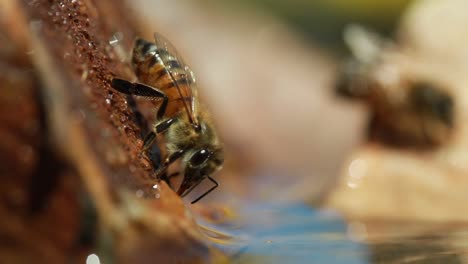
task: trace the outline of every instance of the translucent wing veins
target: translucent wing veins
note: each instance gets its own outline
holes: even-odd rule
[[[183,69],[184,80],[185,84],[188,88],[187,93],[191,100],[190,104],[184,100],[183,101],[184,107],[189,117],[190,121],[193,125],[198,126],[198,121],[196,117],[196,104],[195,99],[196,93],[194,85],[195,80],[192,72],[189,67],[186,66],[182,59],[178,54],[175,48],[171,45],[169,41],[162,36],[157,33],[154,33],[154,37],[157,48],[165,51],[173,56],[175,61],[179,64],[181,70]],[[164,67],[165,67],[179,94],[180,98],[184,97],[178,81],[177,82],[176,76],[180,74],[173,69],[179,68],[179,67],[172,67],[172,62],[170,63],[162,59],[163,56],[160,56],[159,58]]]

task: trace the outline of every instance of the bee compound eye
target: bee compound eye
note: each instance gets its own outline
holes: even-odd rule
[[[448,125],[451,126],[453,125],[453,102],[452,98],[448,97],[441,97],[434,103],[433,110],[433,111],[437,117]]]
[[[203,164],[209,158],[211,154],[212,153],[205,149],[202,149],[194,153],[190,159],[190,164],[195,167],[197,167]]]

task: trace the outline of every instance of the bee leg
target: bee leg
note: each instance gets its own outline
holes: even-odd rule
[[[111,86],[116,90],[124,94],[141,96],[158,98],[162,98],[163,101],[157,113],[157,119],[162,119],[165,113],[167,106],[168,102],[168,98],[165,93],[156,88],[140,83],[134,83],[118,78],[113,78],[111,84]],[[162,122],[156,126],[156,131],[152,131],[145,137],[143,147],[143,152],[145,152],[153,143],[156,138],[156,134],[167,129],[171,125],[174,120],[173,119],[169,119]]]
[[[167,97],[164,92],[154,87],[141,83],[133,83],[129,81],[123,79],[117,78],[113,78],[111,82],[111,86],[116,90],[122,93],[130,95],[134,95],[148,97],[158,98],[162,98]]]
[[[156,177],[159,178],[165,173],[170,164],[171,164],[178,159],[183,155],[185,151],[184,150],[180,150],[173,153],[165,159],[164,163],[160,167],[156,172]]]
[[[175,119],[173,118],[169,118],[159,123],[155,126],[155,130],[158,134],[163,132],[165,131],[174,123]]]
[[[134,114],[135,116],[135,118],[134,119],[137,125],[137,126],[141,128],[141,135],[139,136],[144,137],[148,131],[148,123],[147,121],[139,110],[136,102],[134,97],[128,94],[126,99],[130,108]]]
[[[190,203],[193,204],[197,202],[207,195],[219,186],[219,185],[214,179],[209,176],[206,177],[211,181],[211,182],[215,184],[214,186],[210,188],[210,189],[193,201]],[[198,184],[196,185],[192,188],[190,189],[189,190],[189,191],[193,190],[193,189],[194,187],[198,185]],[[189,193],[188,191],[187,193]]]
[[[142,153],[149,149],[150,146],[152,145],[156,138],[156,133],[155,133],[152,131],[151,130],[146,136],[144,140]]]
[[[156,138],[156,135],[165,131],[172,125],[175,120],[176,119],[171,118],[161,122],[156,125],[154,131],[152,131],[145,137],[143,147],[143,152],[144,152],[152,145]]]
[[[168,102],[168,98],[165,93],[158,89],[154,87],[145,84],[139,83],[133,83],[123,79],[117,78],[113,78],[111,82],[111,86],[116,90],[122,93],[130,95],[134,95],[147,97],[158,98],[162,98],[163,101],[157,113],[157,118],[161,120],[164,115],[167,107]]]
[[[163,101],[161,105],[158,110],[157,114],[157,118],[158,120],[162,119],[165,113],[167,107],[168,101],[168,97],[163,93],[164,94]]]

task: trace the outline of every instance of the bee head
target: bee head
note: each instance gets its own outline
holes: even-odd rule
[[[410,94],[411,101],[413,105],[417,110],[419,112],[426,114],[435,119],[440,121],[449,127],[453,127],[454,111],[454,103],[453,99],[449,94],[435,86],[429,83],[420,82],[422,83],[415,83],[412,88]]]
[[[224,162],[224,156],[223,151],[220,147],[214,148],[208,148],[201,148],[187,153],[185,159],[186,159],[185,166],[184,178],[180,187],[177,192],[179,195],[184,196],[189,193],[190,188],[195,186],[201,182],[206,176],[210,176],[217,171],[220,170]]]

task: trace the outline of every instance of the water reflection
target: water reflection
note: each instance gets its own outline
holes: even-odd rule
[[[272,204],[249,204],[239,208],[239,216],[234,222],[214,225],[203,219],[199,219],[200,224],[204,225],[210,232],[206,233],[217,246],[232,256],[233,263],[305,263],[306,259],[310,263],[368,263],[368,251],[365,245],[354,241],[348,238],[346,225],[339,216],[333,213],[315,210],[304,204],[286,204],[282,205]],[[226,240],[220,238],[219,234],[223,234]],[[214,238],[213,233],[217,234]]]
[[[358,263],[381,264],[412,263],[444,263],[449,264],[468,263],[463,260],[464,253],[468,253],[466,249],[468,233],[459,230],[467,230],[466,227],[437,226],[421,223],[371,223],[355,222],[345,223],[339,215],[333,212],[313,209],[305,204],[298,203],[294,204],[244,203],[236,209],[235,218],[232,214],[223,221],[212,221],[207,218],[206,207],[203,213],[197,215],[198,222],[202,226],[202,230],[212,243],[230,256],[233,263],[324,263],[337,264],[344,263],[351,264]]]

